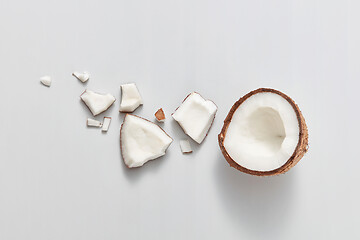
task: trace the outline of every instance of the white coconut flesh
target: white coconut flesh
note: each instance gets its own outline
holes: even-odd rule
[[[224,147],[232,159],[238,164],[247,169],[258,171],[270,171],[278,168],[284,165],[294,152],[297,146],[299,139],[299,124],[295,110],[289,102],[279,95],[274,93],[265,92],[252,95],[241,104],[234,113],[230,123],[227,129],[224,141]]]
[[[200,94],[194,92],[188,95],[188,96],[175,112],[171,115],[179,124],[187,135],[191,137],[195,141],[200,144],[206,136],[211,126],[216,114],[217,110],[217,106],[213,102],[209,100],[205,100]]]
[[[102,130],[103,132],[107,132],[109,128],[111,121],[112,118],[110,117],[104,117],[103,121]]]
[[[50,87],[52,82],[52,80],[50,76],[44,76],[40,78],[40,82],[44,85],[48,87]]]
[[[73,75],[73,76],[79,80],[84,83],[89,80],[90,76],[89,73],[85,72],[81,73],[79,72],[75,72],[71,74]]]
[[[86,105],[94,116],[95,116],[107,110],[115,101],[115,97],[110,94],[102,94],[96,93],[90,90],[85,90],[85,91],[80,97],[82,100]]]
[[[124,119],[120,134],[121,148],[122,156],[125,163],[129,168],[138,167],[149,161],[160,157],[164,155],[167,149],[172,142],[172,138],[167,135],[159,126],[149,121],[131,114],[127,114]]]
[[[191,153],[192,151],[192,150],[189,140],[180,140],[180,146],[182,153]]]
[[[120,112],[132,112],[141,105],[143,104],[143,102],[139,92],[135,84],[134,83],[131,83],[122,85],[121,86],[122,97],[120,107]]]
[[[93,119],[88,118],[87,121],[87,126],[92,127],[102,127],[103,125],[100,121]]]

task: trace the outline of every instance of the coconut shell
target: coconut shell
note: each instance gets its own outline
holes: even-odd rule
[[[155,116],[158,121],[163,121],[165,120],[165,116],[164,112],[162,108],[160,108],[160,110],[159,108],[155,114]]]
[[[250,92],[241,98],[233,105],[224,121],[223,128],[218,136],[218,140],[220,148],[227,162],[233,167],[242,172],[253,175],[260,176],[268,176],[281,174],[286,172],[298,163],[300,160],[308,150],[308,130],[306,125],[305,120],[298,106],[290,97],[283,93],[277,90],[264,88],[260,88]],[[299,140],[297,145],[292,155],[285,164],[278,168],[270,171],[261,171],[251,170],[244,167],[235,162],[228,153],[224,145],[224,141],[228,127],[232,119],[233,115],[240,105],[250,97],[258,93],[262,93],[264,92],[268,92],[280,95],[282,97],[289,102],[289,103],[293,108],[296,114],[298,120],[299,128]]]

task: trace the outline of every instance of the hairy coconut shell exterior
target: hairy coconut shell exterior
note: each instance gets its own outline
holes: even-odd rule
[[[281,174],[286,172],[290,169],[297,164],[307,151],[308,149],[308,130],[306,125],[305,120],[299,108],[291,98],[285,94],[277,90],[264,88],[261,88],[250,92],[241,98],[233,105],[226,118],[224,122],[223,128],[218,136],[218,140],[221,151],[228,163],[233,167],[242,172],[253,175],[262,176],[268,176]],[[289,103],[293,108],[296,114],[298,120],[299,128],[299,140],[297,145],[293,154],[287,161],[285,164],[278,168],[270,171],[261,171],[251,170],[244,167],[235,162],[231,157],[226,150],[224,146],[224,141],[228,127],[232,119],[233,115],[240,105],[250,97],[256,94],[268,92],[280,95],[282,97],[289,102]]]

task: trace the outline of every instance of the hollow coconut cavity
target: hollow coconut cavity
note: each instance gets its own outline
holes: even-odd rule
[[[276,90],[260,88],[247,94],[235,103],[226,117],[222,130],[218,137],[220,147],[223,154],[226,159],[231,166],[241,171],[249,174],[263,176],[280,174],[285,172],[295,165],[303,156],[307,150],[308,146],[308,133],[306,124],[300,110],[293,100],[282,92]]]

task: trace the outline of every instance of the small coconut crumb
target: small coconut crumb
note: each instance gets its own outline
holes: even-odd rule
[[[164,112],[162,108],[160,108],[160,110],[159,108],[155,114],[156,120],[159,122],[164,122],[165,120],[165,116]]]
[[[40,78],[40,82],[44,85],[48,87],[50,87],[52,82],[52,80],[50,76],[44,76]]]
[[[102,127],[103,125],[100,121],[93,119],[88,118],[87,121],[87,126],[90,127]]]
[[[103,132],[107,132],[109,128],[111,121],[111,117],[104,117],[103,122],[102,130]]]
[[[189,140],[180,140],[180,146],[182,153],[192,153],[192,150]]]
[[[79,72],[75,72],[71,74],[73,75],[73,76],[79,80],[84,83],[88,81],[90,77],[89,73],[85,72],[81,73]]]

